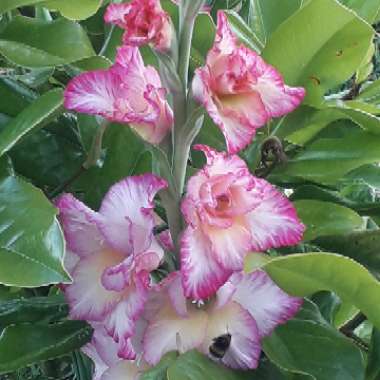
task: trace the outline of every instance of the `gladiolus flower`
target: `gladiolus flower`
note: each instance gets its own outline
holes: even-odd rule
[[[57,202],[60,213],[60,219],[68,246],[69,270],[74,282],[70,285],[64,287],[64,291],[70,307],[70,316],[74,319],[81,319],[93,322],[102,322],[108,332],[118,344],[118,355],[123,358],[132,359],[136,357],[130,338],[135,332],[135,323],[142,311],[151,285],[150,273],[158,267],[164,254],[153,235],[152,231],[154,227],[153,198],[158,191],[167,186],[165,181],[151,174],[146,174],[141,176],[130,177],[112,186],[103,200],[99,212],[93,211],[69,194],[62,195]]]
[[[255,52],[238,43],[229,26],[226,15],[219,10],[216,39],[213,47],[208,54],[205,67],[197,69],[195,75],[193,83],[193,92],[196,99],[203,104],[210,116],[224,134],[227,144],[228,152],[232,154],[237,152],[246,147],[251,141],[257,129],[265,124],[273,117],[282,116],[294,110],[303,100],[305,93],[304,88],[296,88],[285,85],[282,77],[276,69],[268,64]]]
[[[126,45],[139,46],[150,43],[157,51],[165,52],[170,49],[173,33],[174,33],[170,17],[162,8],[159,0],[132,0],[130,3],[110,4],[107,9],[104,18],[107,23],[114,24],[125,30],[123,41]]]
[[[165,98],[167,92],[163,87],[158,73],[155,68],[149,66],[145,67],[139,50],[135,47],[123,46],[118,51],[115,64],[109,70],[100,70],[87,72],[79,75],[71,80],[64,93],[65,108],[88,114],[99,115],[111,121],[122,123],[127,123],[144,139],[153,144],[159,144],[171,129],[173,124],[173,113]]]
[[[242,270],[244,257],[250,252],[259,252],[278,247],[297,244],[302,238],[304,227],[300,222],[290,201],[266,181],[251,175],[244,161],[236,155],[229,156],[224,153],[217,152],[206,146],[195,146],[206,154],[207,160],[206,166],[188,181],[187,192],[182,204],[182,211],[188,225],[181,238],[181,268],[186,296],[197,300],[209,297],[228,279],[232,272]]]
[[[181,274],[177,272],[171,273],[157,288],[158,293],[151,296],[153,307],[147,301],[148,317],[148,325],[144,334],[144,358],[148,364],[153,365],[157,364],[162,356],[169,351],[177,350],[182,353],[195,348],[214,359],[211,348],[216,338],[229,334],[230,340],[228,346],[218,359],[226,366],[237,369],[252,369],[257,367],[261,351],[261,338],[270,334],[277,325],[284,323],[296,314],[302,303],[302,299],[290,296],[285,293],[262,271],[256,271],[250,274],[245,274],[241,272],[234,273],[223,287],[219,289],[215,297],[202,304],[193,303],[185,298],[181,284]]]

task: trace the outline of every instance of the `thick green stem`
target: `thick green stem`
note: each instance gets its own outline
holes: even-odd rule
[[[196,119],[192,114],[189,118],[187,105],[188,103],[188,80],[190,55],[194,25],[197,15],[205,0],[185,0],[180,3],[179,53],[178,57],[177,74],[172,71],[172,63],[164,56],[158,57],[165,66],[164,78],[172,72],[174,78],[166,78],[166,82],[170,85],[171,92],[173,97],[173,107],[175,123],[172,135],[172,141],[173,147],[172,152],[171,169],[169,173],[164,167],[169,184],[169,189],[161,193],[161,200],[167,215],[170,230],[176,249],[177,260],[176,265],[179,266],[179,244],[180,234],[183,228],[183,221],[180,206],[185,182],[187,165],[191,144],[200,128],[200,114]],[[162,158],[161,164],[165,162]]]

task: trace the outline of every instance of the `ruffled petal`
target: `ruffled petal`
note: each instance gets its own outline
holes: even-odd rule
[[[143,311],[145,303],[147,299],[148,291],[143,284],[137,281],[137,287],[132,286],[123,292],[124,297],[108,315],[105,321],[105,327],[108,332],[118,343],[118,356],[122,358],[131,360],[136,358],[136,353],[130,338],[135,334],[136,321]]]
[[[114,24],[122,28],[125,28],[126,26],[125,20],[125,16],[129,14],[131,9],[130,4],[128,3],[122,3],[118,4],[112,3],[107,7],[104,17],[105,22],[108,23]]]
[[[170,303],[165,303],[150,322],[145,332],[144,339],[144,358],[150,365],[156,365],[160,360],[162,356],[171,351],[176,350],[182,353],[195,348],[201,344],[204,338],[207,326],[207,315],[204,311],[198,310],[189,310],[187,318],[184,318],[178,315]]]
[[[301,241],[305,227],[299,220],[294,207],[290,201],[270,184],[264,180],[256,179],[255,191],[261,198],[261,203],[252,211],[245,215],[245,219],[252,236],[252,249],[258,252],[272,248],[276,248],[284,246],[295,245]]]
[[[115,252],[108,250],[104,250],[96,254],[81,259],[76,266],[72,274],[73,279],[73,283],[65,288],[65,295],[68,301],[70,308],[70,316],[74,319],[82,319],[92,321],[99,321],[103,319],[109,311],[113,308],[120,298],[120,293],[106,290],[102,284],[102,274],[106,268],[114,265],[121,260],[120,255]]]
[[[59,217],[64,233],[68,249],[79,256],[84,257],[92,254],[104,248],[102,240],[103,240],[101,233],[99,231],[95,222],[96,217],[96,213],[90,209],[84,204],[78,200],[71,194],[64,194],[57,199],[55,203],[56,206],[59,210]],[[67,257],[73,254],[67,253]],[[67,258],[71,261],[72,257]]]
[[[94,331],[91,342],[99,357],[103,361],[108,368],[118,362],[120,359],[117,354],[117,348],[118,350],[117,344],[107,333],[102,322],[98,323],[99,322],[91,324],[94,329]]]
[[[107,241],[111,246],[127,255],[134,253],[136,254],[144,251],[149,248],[152,242],[152,230],[154,226],[153,210],[154,206],[153,199],[157,192],[167,186],[166,182],[160,178],[152,174],[145,174],[140,176],[129,177],[115,184],[109,191],[104,198],[99,213],[98,224]]]
[[[187,227],[183,234],[181,241],[181,269],[183,285],[186,297],[196,300],[205,299],[214,294],[218,288],[226,282],[232,271],[224,269],[215,259],[211,251],[211,243],[205,235],[200,229],[194,229],[191,227]]]
[[[64,104],[65,108],[79,112],[84,113],[102,116],[109,119],[119,121],[114,118],[115,107],[115,103],[120,96],[119,91],[120,77],[110,70],[100,70],[96,71],[92,71],[81,74],[72,79],[66,88],[64,95]]]
[[[233,300],[238,303],[252,315],[256,322],[260,338],[269,335],[277,325],[284,323],[295,315],[298,311],[302,304],[302,299],[288,295],[275,284],[265,272],[261,271],[256,271],[249,274],[236,274],[232,280],[235,284],[236,290],[232,297]]]
[[[305,89],[300,87],[292,87],[286,86],[282,77],[278,71],[273,66],[266,64],[258,55],[257,60],[257,65],[262,74],[258,78],[257,84],[253,87],[260,95],[261,99],[264,104],[267,111],[272,117],[279,117],[291,112],[301,104],[305,96]]]
[[[237,303],[231,302],[220,308],[215,308],[210,312],[206,337],[202,346],[202,350],[212,358],[214,358],[210,351],[210,347],[213,343],[214,339],[222,335],[227,334],[231,334],[231,341],[229,347],[221,360],[226,366],[236,369],[253,369],[257,367],[261,351],[260,339],[255,321],[249,313],[241,306]]]

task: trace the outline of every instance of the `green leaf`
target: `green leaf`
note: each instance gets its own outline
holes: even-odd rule
[[[0,78],[0,95],[2,100],[0,103],[0,112],[10,116],[15,116],[30,104],[30,103],[35,97],[28,88],[27,89],[14,80],[6,78]]]
[[[380,230],[374,230],[372,231],[362,231],[336,236],[329,236],[318,239],[315,243],[323,249],[331,252],[335,252],[352,258],[368,268],[370,271],[380,277]]]
[[[67,282],[71,280],[63,268],[64,245],[64,238],[56,217],[56,210],[45,197],[42,192],[31,185],[16,177],[7,177],[0,180],[0,283],[11,286],[35,287],[54,283]]]
[[[73,190],[82,193],[84,201],[89,205],[96,209],[99,205],[101,200],[105,194],[114,183],[130,175],[133,175],[137,166],[141,163],[141,158],[145,151],[144,144],[138,136],[126,125],[112,124],[107,129],[103,138],[103,151],[104,153],[102,161],[99,166],[88,169],[73,185]],[[86,129],[90,126],[87,119],[86,125],[82,129]],[[94,117],[94,124],[96,122]]]
[[[317,380],[364,380],[364,369],[363,356],[358,348],[326,322],[320,314],[317,307],[309,301],[305,301],[305,306],[309,309],[299,313],[294,319],[289,321],[284,325],[278,327],[272,335],[263,339],[263,350],[270,360],[280,367],[294,373],[308,374],[310,378]]]
[[[256,378],[255,372],[246,372],[231,370],[216,363],[207,358],[205,355],[195,351],[190,351],[178,357],[178,358],[174,363],[169,366],[167,373],[167,378],[171,380],[221,380],[219,379],[228,380],[260,380],[259,373]]]
[[[63,98],[63,94],[62,90],[51,90],[35,100],[35,101],[21,112],[10,123],[5,126],[0,133],[0,156],[2,155],[10,149],[24,136],[33,130],[42,126],[62,112]]]
[[[167,371],[170,365],[175,362],[178,356],[179,355],[175,352],[170,352],[163,356],[158,365],[146,371],[141,375],[139,379],[142,380],[166,380],[167,378]]]
[[[9,153],[17,173],[31,180],[37,186],[50,192],[69,179],[79,170],[85,159],[83,149],[79,142],[67,135],[70,127],[59,120],[59,123],[50,123],[45,128],[40,129],[29,135],[13,147]]]
[[[304,297],[323,290],[335,292],[344,302],[352,304],[362,311],[373,324],[378,327],[380,326],[380,284],[364,267],[353,260],[344,256],[330,253],[310,253],[306,254],[296,254],[274,258],[262,267],[278,285],[288,293],[295,296]],[[250,260],[248,255],[245,267],[246,271],[250,272]]]
[[[62,295],[59,296],[39,297],[13,299],[5,302],[0,302],[0,326],[3,327],[13,324],[28,322],[43,322],[52,320],[67,315],[68,311],[68,307]]]
[[[67,20],[63,18],[52,21],[44,21],[21,16],[16,16],[7,26],[4,31],[0,34],[0,52],[8,59],[18,65],[28,67],[45,67],[71,63],[91,56],[95,54],[88,37],[83,28],[77,23]]]
[[[366,380],[378,380],[380,376],[380,331],[377,329],[373,329],[368,359],[366,371]]]
[[[357,12],[360,16],[370,23],[374,23],[377,15],[380,10],[380,4],[378,0],[339,0],[341,3],[352,9]]]
[[[288,161],[286,165],[274,171],[273,174],[280,176],[280,178],[289,177],[302,178],[319,183],[326,184],[333,184],[337,182],[345,175],[349,172],[363,165],[380,161],[380,137],[360,130],[347,130],[347,134],[343,139],[341,136],[333,138],[321,138],[312,143],[303,151]]]
[[[264,45],[270,35],[287,19],[300,8],[302,4],[302,0],[283,0],[280,2],[276,0],[248,0],[250,3],[250,7],[248,19],[248,24],[252,29],[261,39]]]
[[[257,53],[261,53],[261,52],[264,47],[263,43],[255,34],[240,16],[234,11],[224,11],[227,15],[229,23],[233,31],[240,41],[248,47],[257,52]]]
[[[92,330],[87,323],[80,321],[67,321],[62,323],[50,325],[26,324],[13,325],[6,328],[0,337],[0,373],[10,372],[26,366],[33,363],[58,357],[66,354],[86,344],[90,339],[92,334]]]
[[[340,84],[350,78],[360,65],[372,41],[374,31],[371,26],[334,0],[318,0],[309,2],[292,16],[279,26],[269,39],[263,53],[264,58],[278,69],[283,75],[287,84],[305,86],[307,95],[304,103],[311,104],[320,104],[323,96],[326,91]]]
[[[103,0],[50,0],[43,3],[42,6],[52,10],[57,10],[65,17],[72,20],[83,20],[91,16],[96,13],[102,4]]]
[[[333,203],[314,200],[301,200],[295,202],[294,205],[301,220],[306,226],[306,230],[304,236],[304,241],[313,240],[318,237],[344,233],[353,231],[353,230],[362,228],[364,223],[361,217],[357,213],[350,209]]]
[[[42,2],[46,0],[3,0],[0,4],[0,14],[22,6],[33,5],[34,5]]]
[[[362,101],[371,103],[376,105],[380,105],[380,79],[377,80],[371,83],[361,92],[357,98],[358,100],[362,100]]]
[[[358,108],[361,106],[357,102],[353,103],[339,101],[334,105],[331,103],[327,106],[334,109],[342,114],[342,119],[346,117],[361,127],[362,129],[375,134],[380,134],[380,118],[368,112],[362,108]]]

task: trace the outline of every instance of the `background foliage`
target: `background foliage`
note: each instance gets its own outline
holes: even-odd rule
[[[265,174],[270,182],[287,191],[307,228],[303,243],[298,246],[270,252],[268,256],[251,254],[246,264],[248,271],[262,266],[285,291],[309,298],[295,319],[277,329],[264,343],[264,353],[258,371],[246,373],[228,371],[193,351],[179,357],[174,353],[167,355],[158,366],[144,374],[143,379],[198,380],[204,379],[251,380],[375,380],[380,378],[380,233],[380,88],[379,39],[375,32],[380,22],[380,0],[216,0],[210,15],[200,15],[196,24],[191,60],[192,70],[202,64],[215,35],[214,19],[218,9],[226,9],[231,23],[242,42],[258,52],[281,72],[289,85],[305,86],[307,93],[306,101],[297,111],[267,125],[242,155],[253,172]],[[63,191],[71,191],[95,209],[109,186],[122,177],[152,171],[151,154],[126,126],[114,125],[106,130],[101,147],[101,159],[95,162],[91,158],[93,136],[97,127],[97,118],[69,113],[63,109],[63,90],[69,79],[83,71],[109,67],[121,40],[122,31],[104,24],[103,16],[108,0],[0,0],[0,285],[0,379],[91,379],[91,362],[78,349],[91,338],[91,328],[82,322],[67,320],[67,306],[57,284],[71,280],[62,265],[65,247],[64,239],[51,201]],[[271,162],[262,162],[261,143],[271,135],[282,139],[288,160],[280,163],[273,155]],[[225,141],[209,118],[196,140],[222,150]],[[189,172],[203,165],[203,158],[193,151]],[[177,20],[176,7],[168,0],[162,0],[163,7]],[[154,55],[144,47],[144,60],[155,65]]]

